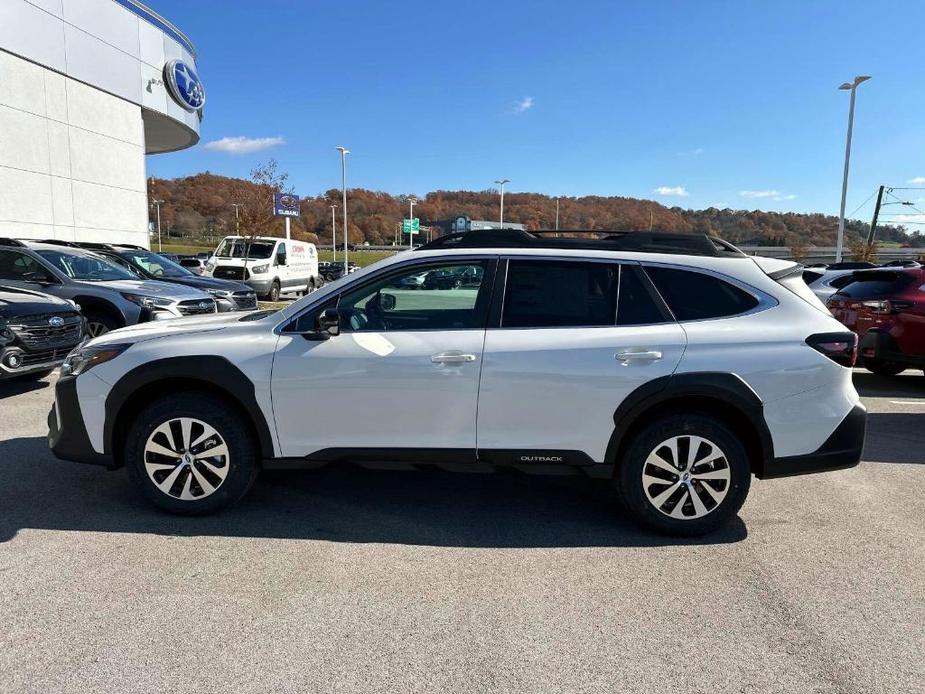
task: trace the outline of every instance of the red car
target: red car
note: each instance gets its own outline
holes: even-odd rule
[[[895,375],[908,368],[925,368],[925,268],[881,268],[855,271],[852,282],[833,295],[827,303],[832,315],[859,336],[859,359],[863,366],[874,373],[882,375]]]

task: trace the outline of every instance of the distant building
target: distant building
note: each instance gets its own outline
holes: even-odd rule
[[[0,0],[0,236],[123,243],[149,246],[145,155],[182,150],[198,143],[205,93],[196,73],[196,58],[193,44],[177,27],[138,0]]]
[[[487,230],[504,228],[507,229],[526,230],[525,225],[508,222],[504,222],[503,225],[496,221],[478,220],[473,220],[465,216],[458,216],[451,219],[432,222],[431,226],[440,227],[441,234],[458,233],[475,230]]]

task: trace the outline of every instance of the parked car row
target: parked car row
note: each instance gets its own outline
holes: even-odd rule
[[[231,311],[256,310],[256,293],[248,285],[197,276],[166,257],[137,246],[120,244],[76,243],[57,240],[36,241],[0,238],[0,377],[25,376],[46,373],[62,362],[69,351],[87,336],[95,337],[118,328],[145,322]]]

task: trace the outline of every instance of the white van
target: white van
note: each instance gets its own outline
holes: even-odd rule
[[[226,236],[220,243],[207,264],[206,269],[215,278],[243,281],[252,286],[260,297],[272,301],[277,301],[281,293],[310,293],[320,286],[317,251],[314,244],[290,239],[271,237]]]

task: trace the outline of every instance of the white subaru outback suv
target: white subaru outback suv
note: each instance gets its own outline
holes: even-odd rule
[[[751,477],[768,478],[849,467],[859,463],[867,415],[850,380],[857,339],[827,312],[801,279],[801,266],[791,262],[747,257],[728,243],[701,235],[637,233],[552,238],[544,233],[501,230],[449,235],[330,284],[281,311],[187,319],[128,327],[92,340],[72,353],[62,368],[50,421],[50,446],[60,459],[126,468],[143,495],[162,509],[183,514],[211,513],[242,498],[261,469],[302,468],[349,461],[367,465],[425,463],[457,470],[511,467],[534,473],[579,473],[612,479],[630,516],[654,529],[687,536],[707,532],[736,513],[746,499]],[[459,282],[408,283],[406,279],[424,273],[459,277]]]

